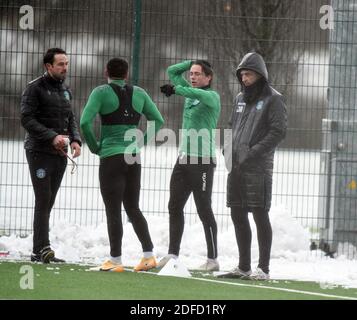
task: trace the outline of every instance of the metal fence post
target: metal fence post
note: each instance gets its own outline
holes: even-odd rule
[[[135,0],[134,17],[134,26],[133,49],[132,70],[132,84],[134,85],[138,85],[139,71],[140,47],[141,22],[141,0]]]
[[[321,156],[320,196],[319,209],[320,230],[320,248],[331,255],[338,250],[345,253],[349,244],[357,246],[357,124],[356,97],[357,61],[357,48],[356,44],[357,32],[353,15],[356,6],[355,1],[349,0],[342,1],[332,0],[334,15],[334,27],[330,32],[330,43],[329,92],[327,114],[328,119],[323,119],[323,148]]]

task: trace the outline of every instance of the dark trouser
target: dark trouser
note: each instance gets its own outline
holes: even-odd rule
[[[52,208],[65,171],[67,163],[67,158],[59,155],[52,155],[29,150],[26,150],[26,156],[29,167],[35,198],[35,202],[33,228],[33,253],[37,254],[45,247],[50,245],[49,236],[49,223],[50,213]]]
[[[251,244],[252,236],[248,216],[248,209],[236,206],[231,207],[231,216],[234,224],[239,253],[239,268],[244,271],[247,271],[251,269]],[[265,273],[269,273],[270,254],[272,242],[272,230],[269,218],[268,211],[261,208],[254,208],[252,211],[257,230],[257,234],[259,250],[259,260],[258,267],[262,269]]]
[[[207,257],[214,259],[217,257],[217,226],[211,206],[211,198],[213,183],[215,164],[189,164],[180,164],[178,159],[171,175],[170,188],[170,198],[168,207],[169,211],[169,229],[170,235],[169,254],[179,255],[181,241],[184,229],[184,207],[192,191],[199,217],[203,224],[207,248]]]
[[[99,170],[100,188],[106,210],[108,232],[110,244],[110,255],[115,258],[122,255],[122,245],[123,229],[121,211],[122,202],[131,222],[144,251],[152,251],[153,245],[151,240],[147,223],[145,218],[139,208],[139,204],[141,171],[141,165],[136,163],[130,165],[126,163],[123,153],[109,157],[101,159]]]

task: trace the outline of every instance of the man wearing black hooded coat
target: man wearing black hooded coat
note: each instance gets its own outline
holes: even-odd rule
[[[238,267],[228,273],[222,275],[222,277],[232,277],[262,280],[269,279],[269,265],[272,240],[272,230],[268,215],[271,205],[273,165],[275,149],[285,136],[287,127],[287,117],[286,108],[282,95],[269,85],[267,69],[263,57],[257,53],[253,52],[245,55],[237,69],[237,77],[243,89],[235,99],[230,121],[231,129],[231,141],[225,147],[224,152],[229,171],[227,183],[227,206],[231,208],[231,217],[234,224],[239,253],[239,262]],[[258,266],[253,273],[251,269],[251,240],[252,236],[248,216],[248,212],[252,212],[257,229],[259,252],[259,259]]]

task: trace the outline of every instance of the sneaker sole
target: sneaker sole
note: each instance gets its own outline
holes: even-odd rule
[[[232,273],[227,273],[219,275],[216,277],[221,278],[228,278],[233,279],[248,280],[252,280],[252,278],[248,275],[239,275]]]
[[[143,271],[147,271],[153,269],[157,267],[156,265],[151,265],[149,266],[145,266],[138,268],[134,268],[135,273],[136,272]]]
[[[115,267],[117,268],[104,269],[100,268],[99,271],[106,272],[118,272],[118,273],[126,271],[123,269],[125,268],[119,268]]]
[[[257,281],[267,281],[271,279],[269,278],[262,278],[250,277],[250,280]]]
[[[66,261],[62,259],[59,259],[55,257],[49,260],[51,261],[49,262],[54,263],[65,263]]]

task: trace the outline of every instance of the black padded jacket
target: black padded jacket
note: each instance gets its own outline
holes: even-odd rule
[[[47,73],[29,83],[22,95],[21,104],[21,125],[25,128],[26,132],[24,145],[25,149],[30,150],[53,154],[59,153],[52,145],[53,139],[58,135],[68,135],[70,142],[77,141],[81,146],[81,140],[78,128],[70,102],[72,98],[69,88],[61,81],[56,80]]]

